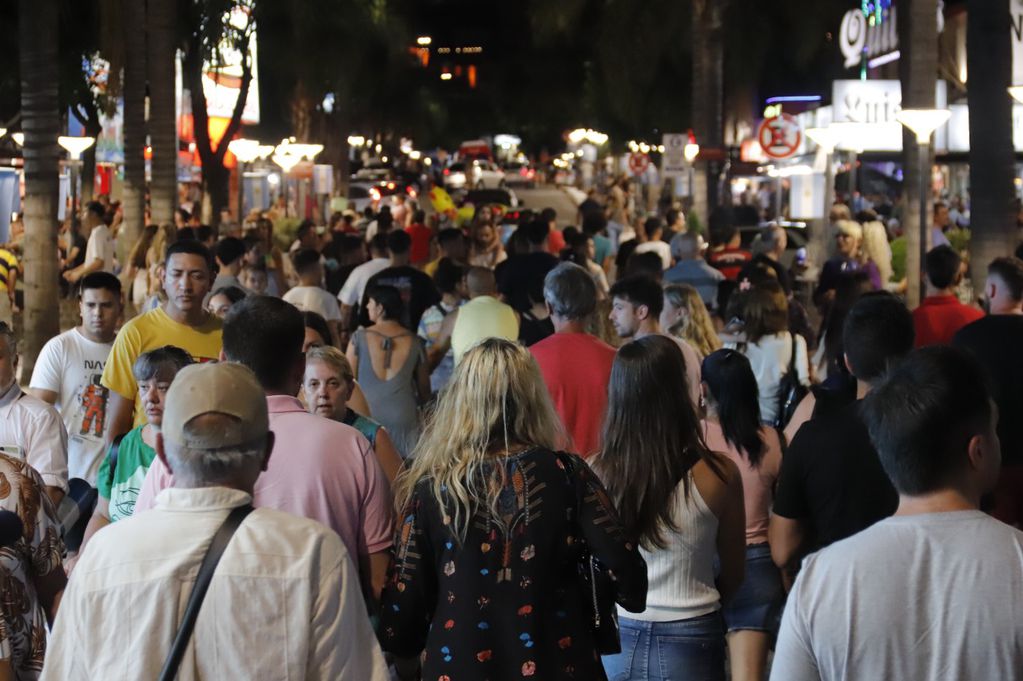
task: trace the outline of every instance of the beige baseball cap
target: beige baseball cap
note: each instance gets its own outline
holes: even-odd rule
[[[161,429],[164,438],[181,446],[198,449],[219,449],[251,443],[265,436],[269,429],[267,404],[264,390],[251,370],[240,364],[228,362],[189,365],[177,373],[167,393]],[[185,435],[184,428],[193,418],[210,413],[217,413],[237,417],[237,421],[226,428],[219,428],[206,433]]]

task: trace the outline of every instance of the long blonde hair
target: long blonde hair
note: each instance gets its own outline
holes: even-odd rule
[[[449,383],[443,390],[411,460],[411,465],[399,475],[394,484],[395,504],[399,514],[405,510],[417,486],[428,481],[431,494],[456,538],[464,541],[474,514],[486,508],[494,522],[502,523],[496,507],[503,482],[503,467],[487,465],[491,456],[505,452],[514,445],[555,449],[564,438],[563,431],[535,360],[525,347],[502,339],[488,338],[469,350],[457,366]]]
[[[722,347],[722,344],[709,313],[699,294],[695,288],[687,284],[670,284],[665,287],[664,296],[673,307],[687,309],[687,314],[685,320],[668,329],[668,332],[689,342],[699,353],[701,357],[706,357]]]

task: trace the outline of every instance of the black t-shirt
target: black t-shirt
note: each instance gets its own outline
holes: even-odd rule
[[[1019,352],[1023,346],[1023,315],[989,315],[960,329],[953,338],[953,345],[970,350],[987,371],[988,378],[999,413],[997,432],[1000,440],[1003,464],[1016,465],[1023,464],[1023,370],[1023,355]]]
[[[783,459],[772,512],[780,516],[805,522],[810,532],[809,544],[814,550],[852,535],[893,514],[898,506],[898,495],[882,467],[860,413],[860,402],[855,402],[824,417],[812,419],[800,428]]]
[[[422,271],[410,266],[387,267],[368,280],[361,307],[360,325],[366,326],[370,324],[366,310],[369,292],[374,285],[384,285],[396,287],[401,294],[404,306],[401,324],[414,333],[417,329],[423,313],[431,306],[439,302],[441,298],[431,278]]]
[[[524,345],[528,347],[554,334],[555,330],[552,320],[548,317],[540,320],[527,311],[522,313],[520,318],[519,337],[519,341]]]
[[[561,262],[556,256],[545,252],[532,252],[512,256],[497,266],[495,273],[499,291],[509,305],[520,312],[527,310],[532,306],[528,296],[531,287],[538,292],[542,292],[543,281],[546,275]]]

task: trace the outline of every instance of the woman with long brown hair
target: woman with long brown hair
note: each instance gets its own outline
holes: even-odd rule
[[[676,342],[662,335],[650,335],[623,346],[618,352],[611,375],[602,449],[594,464],[620,514],[626,535],[637,537],[649,571],[646,609],[635,615],[620,614],[622,653],[604,657],[604,666],[612,681],[682,678],[694,681],[725,681],[725,635],[720,607],[742,584],[745,560],[745,520],[741,477],[735,463],[709,450],[702,438],[700,422],[687,390],[685,360]],[[715,560],[720,556],[720,572],[715,579]]]
[[[396,561],[382,597],[380,636],[383,649],[411,659],[426,650],[421,678],[520,680],[524,678],[605,680],[593,629],[593,591],[583,585],[579,565],[587,553],[614,575],[618,602],[630,610],[643,610],[647,571],[635,543],[628,539],[601,484],[580,457],[554,451],[564,436],[537,365],[528,350],[513,342],[491,337],[469,350],[455,368],[408,467],[395,482],[395,502],[400,521],[395,544]]]

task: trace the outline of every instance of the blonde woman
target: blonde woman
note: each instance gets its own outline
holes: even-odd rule
[[[626,537],[604,488],[581,458],[553,451],[563,435],[536,362],[525,348],[503,339],[486,339],[468,352],[457,366],[409,465],[395,483],[396,508],[400,511],[392,575],[382,597],[380,636],[383,648],[402,657],[416,657],[426,649],[421,678],[523,679],[605,679],[592,630],[592,594],[581,583],[578,567],[584,551],[589,551],[599,565],[612,571],[617,581],[617,601],[631,612],[645,608],[646,568],[635,542]]]
[[[354,373],[345,355],[337,348],[326,345],[317,345],[307,349],[303,386],[309,412],[352,426],[365,436],[370,443],[389,482],[393,483],[402,465],[402,460],[385,429],[381,424],[349,408],[348,403],[352,397],[355,386]]]
[[[664,305],[660,318],[661,327],[670,334],[687,341],[700,355],[702,359],[721,348],[722,344],[707,309],[695,288],[687,284],[670,284],[664,288]]]

